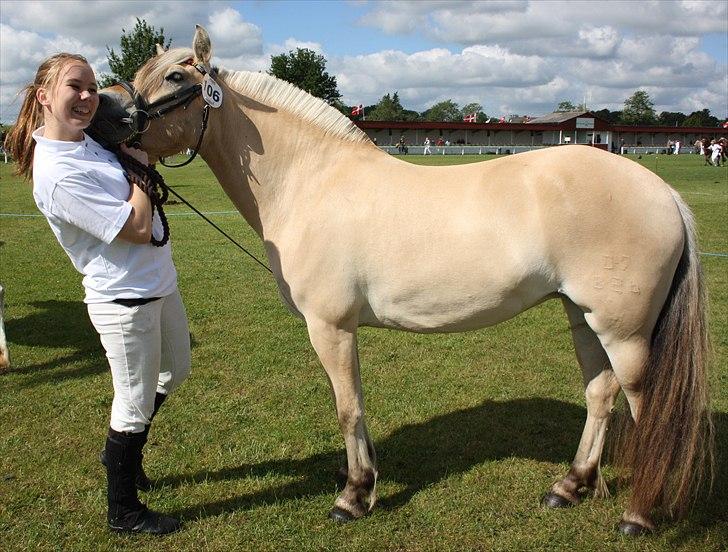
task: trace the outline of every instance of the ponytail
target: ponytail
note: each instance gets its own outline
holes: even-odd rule
[[[32,167],[35,142],[31,134],[44,123],[43,106],[37,101],[36,94],[38,89],[53,87],[64,66],[71,60],[88,64],[87,60],[82,56],[76,54],[60,53],[47,59],[39,66],[34,81],[23,89],[25,96],[16,123],[5,139],[4,148],[16,162],[15,174],[22,176],[29,180],[32,176]]]

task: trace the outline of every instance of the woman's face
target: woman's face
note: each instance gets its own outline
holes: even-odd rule
[[[39,89],[37,98],[44,107],[46,135],[61,140],[81,140],[83,136],[82,131],[89,126],[99,104],[95,76],[90,66],[78,61],[70,61],[62,68],[56,81],[51,87]]]

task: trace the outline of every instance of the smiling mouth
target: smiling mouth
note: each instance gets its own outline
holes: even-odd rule
[[[88,108],[82,107],[74,107],[72,110],[73,113],[80,115],[86,115],[90,114],[90,110]]]

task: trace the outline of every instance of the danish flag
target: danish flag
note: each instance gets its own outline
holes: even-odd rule
[[[351,114],[353,116],[355,116],[359,115],[363,113],[363,107],[361,104],[357,106],[352,107]]]
[[[472,113],[465,116],[464,115],[463,121],[466,122],[471,123],[475,123],[477,120],[477,113]]]

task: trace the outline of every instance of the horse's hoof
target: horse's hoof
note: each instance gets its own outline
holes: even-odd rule
[[[542,501],[542,505],[551,508],[566,508],[573,507],[574,503],[563,497],[555,493],[549,492],[543,497]]]
[[[649,528],[640,524],[621,520],[618,526],[619,532],[626,536],[635,537],[641,536],[647,534],[651,534],[652,530]]]
[[[356,518],[350,513],[338,507],[334,507],[329,513],[328,517],[332,520],[338,523],[347,523],[355,520]]]

